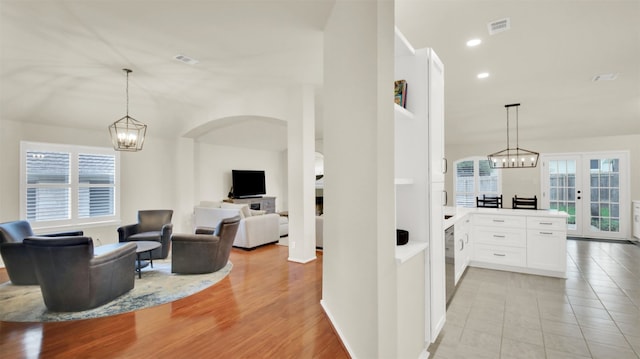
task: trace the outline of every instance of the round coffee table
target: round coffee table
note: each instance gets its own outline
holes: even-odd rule
[[[137,245],[136,253],[137,259],[136,270],[138,273],[140,280],[141,276],[141,269],[142,267],[140,257],[141,253],[149,253],[149,262],[152,269],[153,267],[153,260],[151,255],[151,251],[157,248],[161,247],[161,243],[154,241],[130,241]]]

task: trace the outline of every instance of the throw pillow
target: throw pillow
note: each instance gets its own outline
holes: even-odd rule
[[[252,210],[250,209],[251,216],[263,215],[267,213],[266,210]]]
[[[250,209],[248,204],[239,204],[223,202],[221,206],[221,208],[225,208],[238,209],[240,210],[241,217],[244,218],[251,217],[251,214]]]

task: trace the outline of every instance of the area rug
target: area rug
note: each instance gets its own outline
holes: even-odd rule
[[[133,311],[174,301],[196,293],[215,284],[227,276],[233,267],[230,261],[225,267],[214,273],[194,275],[183,275],[171,273],[171,262],[169,258],[164,260],[154,260],[153,268],[148,266],[142,270],[142,279],[136,274],[134,289],[129,292],[102,306],[90,310],[78,312],[51,312],[46,309],[39,286],[17,286],[7,282],[0,285],[0,321],[15,322],[51,322],[76,320],[103,317]]]

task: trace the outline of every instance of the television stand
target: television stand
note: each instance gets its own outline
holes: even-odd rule
[[[253,197],[237,198],[233,198],[225,199],[224,202],[239,204],[248,204],[251,209],[258,210],[263,210],[269,213],[275,213],[275,201],[276,197],[269,197],[266,196],[262,197]]]

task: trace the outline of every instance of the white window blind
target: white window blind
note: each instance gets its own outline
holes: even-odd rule
[[[476,197],[484,195],[499,195],[501,192],[501,174],[499,170],[490,168],[488,160],[484,157],[474,157],[459,160],[455,162],[455,194],[456,206],[469,207],[476,207]]]
[[[21,212],[34,228],[51,228],[98,222],[118,221],[118,207],[117,188],[119,183],[118,168],[119,155],[109,148],[100,148],[28,142],[21,142],[22,166],[21,199]]]
[[[65,220],[70,219],[70,154],[63,152],[37,151],[27,151],[26,156],[26,177],[27,181],[26,204],[26,220],[31,221]]]
[[[88,218],[104,216],[110,216],[115,214],[114,202],[115,188],[115,156],[111,155],[83,154],[79,154],[79,193],[78,212],[79,218]]]

